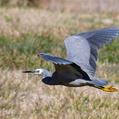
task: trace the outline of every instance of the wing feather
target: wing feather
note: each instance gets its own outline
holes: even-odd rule
[[[86,80],[90,80],[90,79],[86,72],[83,71],[80,66],[79,66],[72,62],[62,58],[47,54],[48,53],[39,53],[38,56],[40,56],[44,59],[53,63],[55,66],[56,71],[53,73],[53,78],[56,79],[57,79],[63,82],[64,81],[72,81],[78,78],[81,78]]]
[[[77,35],[74,35],[67,38],[66,39],[64,42],[65,42],[65,46],[67,51],[67,59],[71,61],[76,63],[77,65],[81,66],[82,69],[90,75],[94,76],[95,75],[96,67],[96,63],[98,55],[98,49],[102,47],[104,45],[111,42],[114,39],[118,36],[119,36],[119,29],[115,27],[109,27],[111,28],[106,28],[93,31],[87,32],[83,32]]]
[[[72,64],[72,62],[65,59],[61,58],[51,55],[50,55],[46,53],[39,53],[38,56],[40,56],[46,60],[51,62],[55,64],[60,64],[58,65],[62,64],[63,65],[68,64]]]

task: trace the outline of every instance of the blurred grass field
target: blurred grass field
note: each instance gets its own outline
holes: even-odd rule
[[[107,93],[97,89],[95,89],[91,87],[69,88],[62,86],[48,86],[44,84],[40,81],[38,76],[29,75],[23,75],[21,70],[6,70],[2,71],[1,69],[0,82],[0,115],[1,119],[29,119],[27,118],[34,119],[86,119],[118,119],[119,115],[119,96],[118,92],[116,93]],[[106,74],[108,78],[110,76],[111,81],[117,78],[115,74],[111,75],[107,73]],[[106,78],[106,76],[104,76],[104,71],[102,71],[103,76]],[[117,84],[117,88],[119,88]]]
[[[4,9],[0,9],[1,16],[0,27],[1,25],[0,32],[0,50],[2,57],[0,57],[0,67],[3,68],[32,68],[38,65],[39,63],[39,66],[43,65],[37,55],[38,52],[46,52],[55,54],[59,56],[65,57],[66,52],[65,54],[64,42],[63,44],[64,39],[70,35],[75,34],[77,34],[84,31],[93,30],[98,28],[102,28],[112,26],[118,26],[119,23],[118,18],[119,20],[119,15],[103,14],[92,14],[94,15],[80,13],[79,15],[72,13],[63,12],[63,13],[49,11],[36,9],[20,9],[16,8],[10,9],[6,9],[2,8]],[[102,49],[101,48],[100,58],[100,62],[102,63],[106,62],[113,63],[118,63],[119,61],[119,49],[118,51],[119,43],[118,37],[117,40],[108,45]]]
[[[54,69],[53,65],[43,60],[37,56],[37,52],[45,52],[53,54],[58,56],[65,57],[66,55],[65,48],[63,42],[66,37],[70,35],[84,31],[93,30],[98,28],[102,28],[112,26],[119,26],[119,15],[117,12],[113,12],[108,13],[104,12],[91,14],[87,12],[88,13],[81,12],[77,14],[77,12],[70,12],[67,10],[60,11],[58,10],[54,11],[52,10],[33,8],[17,8],[19,7],[12,8],[8,8],[4,7],[0,9],[0,103],[0,119],[52,119],[113,119],[111,118],[118,119],[119,117],[119,93],[107,93],[91,87],[71,88],[60,86],[53,86],[51,87],[43,84],[38,76],[28,75],[22,74],[22,70],[43,67],[53,71]],[[119,38],[113,42],[102,48],[99,52],[99,58],[97,72],[98,75],[105,78],[119,89]]]

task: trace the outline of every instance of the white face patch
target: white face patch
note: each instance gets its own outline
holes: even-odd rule
[[[38,75],[42,74],[44,70],[42,69],[35,69],[34,72],[34,74],[40,74]]]
[[[47,77],[51,77],[52,76],[52,72],[51,74],[48,70],[41,68],[40,69],[36,69],[34,70],[34,74],[39,75],[40,75],[44,78]]]
[[[76,80],[69,83],[70,85],[79,86],[85,85],[87,82],[86,80],[80,79],[76,79]]]

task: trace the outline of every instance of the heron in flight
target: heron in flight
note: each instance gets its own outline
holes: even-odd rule
[[[86,85],[94,87],[102,90],[108,92],[114,92],[118,90],[115,87],[108,85],[108,81],[98,78],[95,73],[96,71],[96,63],[98,55],[98,49],[102,47],[104,45],[111,42],[114,39],[118,36],[119,36],[119,29],[115,27],[109,27],[111,28],[106,28],[95,30],[96,31],[83,32],[79,34],[73,35],[65,39],[64,43],[65,43],[66,50],[67,54],[67,58],[62,58],[45,53],[40,53],[37,55],[48,61],[54,64],[55,68],[55,71],[52,73],[47,70],[42,68],[29,71],[22,71],[25,73],[32,73],[40,75],[42,75],[42,82],[49,85],[62,85],[71,87],[75,87],[86,86]]]

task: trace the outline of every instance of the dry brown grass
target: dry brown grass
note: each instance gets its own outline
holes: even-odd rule
[[[22,70],[13,70],[11,71],[6,69],[5,71],[0,70],[0,118],[3,119],[29,119],[27,118],[34,119],[86,119],[118,119],[119,117],[119,93],[107,93],[97,89],[91,87],[69,88],[62,86],[48,86],[42,83],[39,77],[38,76],[22,74]],[[110,73],[108,65],[104,66],[100,66],[98,72],[98,74],[106,78],[109,78],[113,82],[112,80],[117,80],[118,74],[117,75],[115,71],[115,75],[111,76]],[[116,87],[118,87],[119,88],[118,84]]]
[[[77,12],[86,12],[90,13],[99,12],[119,12],[118,6],[119,2],[118,0],[0,0],[0,4],[1,6],[14,7],[35,7],[39,8],[46,9],[53,11],[60,11]]]
[[[14,8],[8,9],[4,8],[0,8],[0,35],[10,36],[14,37],[19,37],[23,35],[28,33],[37,34],[46,34],[44,35],[50,34],[57,37],[63,38],[72,33],[77,33],[84,30],[97,28],[109,26],[113,25],[117,25],[119,24],[118,19],[119,21],[119,15],[117,14],[92,14],[92,15],[84,13],[73,13],[53,11],[49,11],[29,8],[29,9],[23,9]]]
[[[117,0],[104,0],[106,1],[102,0],[64,0],[66,1],[62,0],[50,0],[52,1],[48,0],[40,0],[38,4],[37,2],[37,6],[39,3],[40,7],[41,7],[45,9],[48,9],[53,11],[54,10],[61,11],[76,12],[78,13],[81,12],[96,13],[103,12],[101,13],[105,12],[109,13],[110,12],[119,12],[118,7],[119,1]]]

